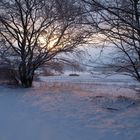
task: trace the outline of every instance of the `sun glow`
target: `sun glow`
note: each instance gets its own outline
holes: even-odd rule
[[[39,42],[41,47],[45,47],[49,49],[50,49],[54,48],[58,40],[58,38],[54,37],[50,39],[49,40],[42,36],[39,37]]]
[[[46,41],[45,41],[44,37],[40,36],[39,39],[39,41],[41,45],[45,45]]]

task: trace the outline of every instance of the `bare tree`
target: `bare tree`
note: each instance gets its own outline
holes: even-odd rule
[[[115,64],[118,68],[118,70],[126,70],[130,75],[134,77],[139,81],[140,81],[140,72],[139,74],[140,68],[140,1],[138,0],[81,0],[87,5],[89,13],[88,18],[87,18],[85,23],[86,23],[92,26],[97,29],[97,32],[105,36],[105,40],[114,44],[118,51],[118,52],[115,59]]]
[[[86,30],[83,25],[77,24],[80,19],[79,17],[81,11],[75,1],[57,0],[46,0],[48,1],[42,0],[1,0],[0,3],[0,38],[4,43],[4,45],[1,45],[1,52],[2,56],[8,60],[18,70],[20,82],[23,87],[31,87],[35,71],[38,68],[47,62],[51,60],[57,56],[55,55],[66,52],[71,52],[81,44],[85,42],[85,38],[90,34]]]

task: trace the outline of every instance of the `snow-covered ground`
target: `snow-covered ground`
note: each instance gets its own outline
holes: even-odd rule
[[[90,85],[96,84],[97,85],[105,85],[115,86],[117,85],[121,87],[133,87],[138,88],[140,87],[140,83],[135,80],[131,77],[127,75],[114,73],[115,74],[104,74],[100,72],[95,72],[91,74],[88,72],[78,72],[74,73],[72,72],[68,72],[63,75],[59,76],[47,76],[49,77],[41,76],[39,78],[42,82],[38,84],[42,84],[40,85],[44,84],[59,83],[64,83],[69,85],[69,83],[72,84],[82,84],[83,87],[83,84]],[[68,75],[72,73],[73,74],[77,74],[80,76],[70,76]],[[45,83],[42,83],[43,82]]]
[[[117,75],[107,76],[103,74],[98,75],[82,74],[80,76],[74,77],[66,75],[62,76],[44,77],[40,77],[40,81],[34,82],[34,87],[29,89],[14,88],[10,88],[3,86],[0,87],[0,140],[139,140],[140,138],[140,84],[136,81],[135,81],[130,77],[121,75]]]

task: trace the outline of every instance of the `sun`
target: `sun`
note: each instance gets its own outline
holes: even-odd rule
[[[42,36],[39,37],[39,42],[41,45],[41,46],[46,44],[46,41],[44,37]]]
[[[49,38],[49,39],[46,37],[45,36],[41,36],[39,37],[39,44],[40,44],[40,47],[46,47],[46,48],[54,50],[53,49],[57,49],[63,46],[61,45],[59,43],[57,44],[59,38],[57,36],[54,36],[52,38]],[[57,45],[56,45],[57,44]]]

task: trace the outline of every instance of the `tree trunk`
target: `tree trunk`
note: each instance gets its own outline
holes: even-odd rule
[[[30,76],[26,75],[27,76],[20,76],[21,86],[27,88],[32,87],[33,77],[34,76]]]
[[[32,87],[32,84],[34,76],[34,71],[36,70],[32,69],[34,70],[30,69],[24,65],[21,65],[19,68],[19,76],[21,84],[22,87],[27,88]]]

